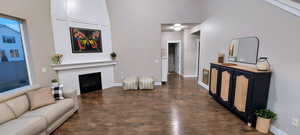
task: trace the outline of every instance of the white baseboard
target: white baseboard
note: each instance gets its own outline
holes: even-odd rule
[[[287,133],[279,129],[273,125],[272,125],[270,129],[271,132],[275,135],[289,135]]]
[[[114,82],[114,87],[118,87],[122,86],[122,83],[116,82]]]
[[[184,78],[192,78],[197,77],[197,75],[183,75]]]
[[[114,82],[113,85],[113,87],[119,87],[123,85],[122,83],[118,82]],[[162,85],[162,82],[155,82],[155,84],[153,85],[160,86]]]
[[[207,90],[209,90],[209,86],[204,83],[201,81],[199,81],[198,84],[203,87]]]
[[[153,85],[160,86],[162,85],[162,82],[155,82],[155,84]]]

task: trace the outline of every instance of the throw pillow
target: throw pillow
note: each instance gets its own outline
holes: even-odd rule
[[[64,99],[63,94],[63,85],[58,85],[60,86],[52,86],[52,93],[56,101],[57,100],[63,100]]]
[[[51,90],[51,88],[41,88],[41,89],[33,91],[31,91],[27,93],[30,103],[30,110],[32,110],[48,105],[55,103],[55,99],[53,97]]]

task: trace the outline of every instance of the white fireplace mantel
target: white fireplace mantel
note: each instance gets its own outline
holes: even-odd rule
[[[59,64],[52,65],[52,68],[56,71],[71,70],[76,69],[89,68],[96,67],[109,66],[116,65],[117,63],[117,61],[95,61],[93,62],[87,62],[75,63]]]

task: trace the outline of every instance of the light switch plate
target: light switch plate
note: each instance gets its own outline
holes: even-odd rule
[[[47,72],[47,68],[43,67],[42,70],[43,73]]]
[[[299,125],[299,120],[297,118],[293,118],[292,120],[292,124],[294,127],[298,127]]]

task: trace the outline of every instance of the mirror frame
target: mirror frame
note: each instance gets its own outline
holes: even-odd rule
[[[252,64],[253,65],[257,64],[258,60],[258,57],[260,45],[260,41],[258,37],[256,36],[247,36],[249,37],[245,37],[235,38],[230,41],[232,42],[234,40],[247,39],[252,38],[256,38],[258,42],[257,46],[256,61],[255,63],[246,62],[242,61],[236,61],[228,60],[231,62],[235,62],[247,64]],[[228,57],[229,59],[229,56]]]

